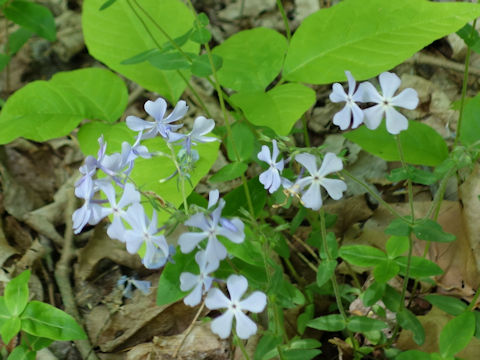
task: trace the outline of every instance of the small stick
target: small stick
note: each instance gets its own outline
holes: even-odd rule
[[[184,333],[184,335],[175,350],[173,354],[173,358],[177,358],[178,354],[186,339],[192,330],[195,323],[203,310],[205,304],[204,300],[189,326]]]

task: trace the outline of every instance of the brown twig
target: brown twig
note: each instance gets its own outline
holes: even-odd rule
[[[442,57],[438,57],[422,53],[417,53],[409,59],[405,61],[406,63],[423,64],[429,65],[436,66],[463,73],[465,69],[465,65],[460,63],[455,62]],[[480,77],[480,69],[470,66],[469,70],[469,74]]]
[[[173,359],[177,358],[177,356],[186,339],[192,330],[195,323],[203,310],[205,303],[203,300],[198,310],[189,326],[184,333],[184,335],[175,350],[173,354]]]
[[[74,256],[73,239],[73,230],[72,215],[76,204],[73,188],[70,192],[65,213],[65,222],[66,226],[64,238],[64,244],[61,256],[56,266],[55,277],[62,299],[66,312],[75,318],[78,323],[83,327],[83,323],[77,308],[73,294],[72,288],[70,282],[70,276],[71,262]],[[88,360],[99,360],[92,350],[92,346],[89,340],[76,340],[75,343],[83,359]]]

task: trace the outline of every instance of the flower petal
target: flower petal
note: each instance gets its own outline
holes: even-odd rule
[[[189,295],[184,298],[184,303],[189,306],[193,307],[199,304],[200,304],[202,297],[202,283],[198,283]]]
[[[409,88],[405,89],[400,93],[392,99],[391,103],[392,105],[401,107],[412,110],[416,108],[418,104],[419,100],[417,92],[413,89],[412,88]]]
[[[375,87],[369,82],[365,82],[360,84],[359,89],[359,96],[362,95],[363,97],[362,101],[367,102],[382,103],[383,99],[383,98],[379,93]]]
[[[346,77],[347,75],[348,87],[349,85],[348,95],[351,97],[353,94],[355,90],[356,84],[356,82],[353,76],[350,71],[345,71]]]
[[[391,99],[399,87],[401,83],[400,79],[396,74],[388,72],[383,73],[379,75],[379,80],[382,91],[384,98]]]
[[[257,158],[262,161],[267,162],[265,163],[270,164],[271,160],[271,155],[269,147],[265,145],[263,145],[260,152],[257,154]]]
[[[112,239],[121,240],[119,241],[124,242],[124,238],[125,228],[119,216],[114,216],[112,223],[109,226],[107,230],[107,235]]]
[[[230,296],[232,302],[236,302],[240,299],[247,289],[248,285],[248,281],[245,277],[241,275],[237,275],[233,274],[228,277],[227,282],[227,286]]]
[[[308,189],[303,195],[301,199],[305,207],[313,209],[313,210],[317,210],[321,208],[322,204],[322,199],[320,189],[320,184],[318,183],[312,183]]]
[[[218,234],[225,237],[231,241],[235,243],[239,243],[243,242],[245,237],[244,228],[244,224],[241,220],[237,218],[234,218],[230,220],[230,221],[237,230],[238,231],[233,231],[224,227],[223,226],[218,228]]]
[[[196,139],[196,137],[202,136],[212,131],[215,126],[215,123],[213,119],[208,119],[203,116],[200,116],[195,119],[193,126],[192,132],[191,133],[193,138]]]
[[[179,245],[182,253],[190,253],[198,244],[201,241],[208,237],[208,234],[203,232],[188,232],[180,235],[178,242]]]
[[[279,154],[279,150],[277,145],[277,141],[276,140],[272,140],[272,162],[275,162]]]
[[[351,123],[351,119],[352,109],[350,106],[346,105],[345,104],[344,108],[335,114],[333,120],[333,124],[339,126],[341,130],[345,130],[349,127]]]
[[[200,283],[200,276],[187,272],[182,272],[180,275],[180,287],[181,291],[187,291],[191,289]]]
[[[153,122],[147,121],[140,118],[139,117],[130,115],[131,116],[127,116],[126,121],[127,127],[132,130],[135,131],[142,131],[146,129],[152,129],[155,125]]]
[[[205,250],[207,254],[207,258],[209,262],[212,262],[222,260],[226,258],[227,252],[225,247],[221,242],[220,243],[216,237],[210,237],[207,243],[206,249]]]
[[[317,161],[315,156],[311,154],[306,153],[302,153],[295,156],[295,160],[305,167],[309,172],[311,175],[315,175],[317,172]]]
[[[322,181],[321,185],[325,188],[330,197],[335,200],[339,200],[343,195],[343,192],[347,190],[347,187],[344,181],[338,179],[334,179],[324,178]]]
[[[222,290],[221,292],[218,288],[213,288],[211,289],[210,289],[207,296],[205,300],[205,305],[208,309],[213,310],[219,309],[222,308],[228,308],[232,302],[223,294]]]
[[[266,189],[270,188],[273,182],[274,172],[273,174],[274,169],[270,167],[265,171],[260,174],[259,179],[260,183],[263,184],[265,189]]]
[[[144,104],[144,108],[147,113],[155,119],[155,121],[162,121],[164,117],[167,108],[167,104],[165,100],[162,98],[158,98],[154,101],[149,100]]]
[[[242,312],[238,311],[239,312],[235,312],[236,326],[236,332],[239,338],[242,339],[247,339],[251,336],[255,334],[257,331],[257,325],[246,315]]]
[[[330,100],[335,103],[341,102],[345,102],[347,99],[347,94],[346,94],[344,89],[341,84],[337,83],[334,83],[332,87],[332,91],[329,96]]]
[[[135,203],[139,203],[140,201],[140,193],[136,190],[134,185],[130,183],[126,183],[124,189],[123,195],[118,203],[118,207],[122,209],[128,205]]]
[[[386,123],[387,131],[390,133],[395,135],[408,128],[408,121],[406,117],[392,107],[391,107],[387,109],[386,114]]]
[[[227,311],[222,315],[214,319],[211,323],[211,329],[213,333],[217,334],[220,338],[225,339],[230,335],[232,326],[233,314],[231,311]]]
[[[137,253],[141,246],[143,242],[143,236],[139,235],[138,235],[137,231],[129,230],[128,229],[125,233],[124,238],[126,245],[127,250],[130,254],[134,254]]]
[[[168,123],[176,121],[180,119],[186,114],[188,110],[188,106],[187,106],[185,101],[181,100],[176,104],[176,105],[172,112],[165,118],[164,123]]]
[[[202,230],[207,231],[208,229],[208,224],[205,215],[202,213],[197,213],[193,215],[185,222],[185,226],[189,226],[198,228]]]
[[[249,296],[245,299],[243,300],[239,303],[241,310],[249,311],[251,312],[258,313],[264,310],[264,309],[266,305],[266,295],[263,293],[259,291],[255,291]]]
[[[274,193],[280,187],[281,183],[281,178],[279,173],[277,169],[272,169],[272,182],[270,187],[269,190],[270,193]]]
[[[354,129],[358,127],[362,122],[363,124],[364,115],[363,111],[357,104],[353,104],[352,107],[353,118],[352,129]]]
[[[329,152],[325,155],[325,156],[317,175],[322,176],[322,177],[334,172],[337,172],[343,169],[343,165],[342,160],[333,153]]]
[[[364,120],[363,120],[367,128],[371,130],[378,128],[383,118],[384,114],[384,110],[382,105],[375,105],[364,110]]]
[[[209,195],[208,208],[210,208],[215,205],[218,201],[219,197],[219,191],[218,189],[214,189],[209,192]]]

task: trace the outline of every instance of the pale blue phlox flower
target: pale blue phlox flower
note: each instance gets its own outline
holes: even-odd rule
[[[147,113],[154,118],[154,122],[147,121],[135,116],[128,116],[126,119],[127,126],[134,131],[143,131],[142,139],[152,138],[160,134],[165,139],[171,141],[179,141],[184,135],[175,133],[175,131],[182,127],[184,124],[171,124],[174,122],[179,120],[186,114],[188,107],[184,101],[179,101],[171,113],[166,117],[164,117],[167,109],[167,104],[165,100],[161,98],[159,98],[154,101],[149,100],[145,103],[144,108]]]
[[[351,126],[353,130],[358,127],[363,122],[364,114],[361,108],[355,102],[361,102],[363,98],[364,85],[362,83],[357,90],[355,90],[356,84],[355,79],[349,71],[344,71],[347,77],[349,89],[347,94],[343,87],[338,83],[333,84],[332,88],[332,92],[329,97],[333,103],[345,102],[345,107],[334,115],[333,123],[341,128],[341,130],[345,130]]]
[[[261,150],[257,156],[259,160],[266,162],[270,166],[267,170],[260,174],[259,180],[270,193],[274,192],[280,187],[281,183],[281,177],[280,175],[283,170],[284,166],[284,159],[277,160],[279,152],[276,140],[272,140],[272,155],[268,146],[263,145]]]
[[[105,156],[106,150],[106,145],[103,135],[98,138],[99,148],[96,158],[90,155],[86,157],[83,165],[78,169],[83,176],[75,184],[75,195],[80,198],[86,199],[90,197],[94,186],[94,182],[93,178],[96,174],[97,170],[99,167]]]
[[[322,199],[321,186],[325,188],[330,197],[338,201],[342,197],[343,193],[347,189],[346,184],[342,180],[326,178],[326,175],[343,170],[343,165],[341,159],[332,153],[327,153],[319,169],[317,167],[317,159],[313,154],[303,153],[296,155],[295,160],[305,167],[310,174],[297,181],[298,186],[302,189],[308,188],[303,194],[301,200],[305,207],[317,210],[322,206]]]
[[[180,274],[180,289],[183,291],[188,291],[192,289],[191,293],[184,298],[184,303],[189,306],[195,306],[200,303],[203,295],[210,289],[213,279],[213,278],[208,275],[218,269],[219,263],[218,261],[209,262],[207,258],[207,253],[203,250],[196,253],[195,259],[199,267],[199,275],[188,272],[184,272]]]
[[[372,102],[378,104],[364,110],[365,117],[364,121],[368,129],[372,130],[378,128],[384,116],[386,120],[386,127],[388,132],[395,135],[408,128],[408,121],[406,117],[395,109],[395,107],[401,107],[412,110],[416,108],[419,101],[417,92],[411,88],[405,89],[396,96],[393,96],[400,86],[401,80],[395,73],[385,72],[379,75],[379,80],[382,93],[381,95],[370,82],[365,83],[364,94],[364,102]]]
[[[151,283],[150,281],[142,280],[138,280],[132,277],[130,278],[124,275],[117,281],[117,286],[123,286],[124,288],[123,293],[122,293],[124,297],[130,299],[133,295],[133,287],[137,288],[143,295],[147,295],[150,293]]]
[[[94,193],[92,192],[89,198],[86,198],[84,204],[78,209],[74,211],[72,215],[73,227],[74,234],[79,234],[87,224],[94,225],[98,224],[103,218],[102,213],[102,206],[97,203],[93,198]]]
[[[230,335],[232,327],[233,318],[235,318],[236,324],[236,333],[240,339],[246,339],[253,335],[257,332],[257,326],[243,311],[249,311],[254,313],[258,313],[263,311],[266,305],[267,299],[265,294],[259,291],[255,291],[242,301],[241,299],[248,287],[248,281],[244,276],[238,275],[230,275],[227,281],[227,287],[230,297],[226,297],[218,288],[211,288],[205,301],[205,306],[211,310],[215,310],[224,308],[228,309],[222,315],[214,319],[211,323],[211,330],[221,338],[224,339]]]

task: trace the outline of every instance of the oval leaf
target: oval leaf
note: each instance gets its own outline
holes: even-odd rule
[[[347,327],[350,331],[357,332],[367,332],[371,331],[380,330],[387,328],[389,326],[384,322],[379,320],[366,317],[362,316],[353,316],[348,321]]]
[[[450,242],[454,241],[456,237],[452,234],[447,233],[443,231],[442,227],[436,222],[430,219],[426,219],[421,222],[414,225],[413,228],[414,233],[417,238],[423,240],[437,242]]]
[[[7,7],[2,10],[8,19],[25,28],[50,41],[56,41],[56,30],[54,17],[48,8],[28,1],[17,0],[9,3]]]
[[[248,165],[244,163],[240,162],[236,162],[234,163],[228,164],[222,168],[212,176],[210,177],[209,182],[213,183],[229,181],[237,178],[244,174],[248,167]]]
[[[425,299],[433,305],[444,311],[450,315],[457,316],[464,312],[467,307],[467,305],[459,299],[450,296],[446,296],[431,294],[425,296]]]
[[[406,309],[403,309],[397,313],[397,321],[401,327],[412,332],[414,341],[419,345],[423,344],[425,340],[425,331],[422,325],[415,315]]]
[[[5,303],[11,315],[18,316],[25,308],[27,304],[29,298],[29,294],[28,283],[30,276],[30,270],[26,270],[16,277],[9,282],[6,287],[4,295]]]
[[[439,345],[440,354],[445,358],[452,357],[466,347],[473,337],[475,330],[475,317],[473,313],[469,311],[467,311],[451,320],[447,323],[440,334]]]
[[[412,278],[420,278],[434,276],[443,274],[443,270],[435,263],[422,257],[413,256],[411,259],[410,269],[409,276]],[[395,259],[395,261],[400,267],[400,273],[403,277],[405,275],[407,260],[407,256],[402,256]]]
[[[343,330],[346,326],[346,324],[341,314],[334,314],[320,317],[312,320],[308,322],[307,326],[313,328],[320,330],[329,331],[339,331]]]
[[[380,264],[386,260],[386,254],[382,251],[376,248],[370,246],[362,245],[345,245],[340,248],[339,252],[339,256],[344,260],[353,265],[367,267],[371,267]]]
[[[293,125],[315,102],[315,93],[312,89],[300,84],[285,84],[276,87],[266,93],[262,91],[247,91],[234,94],[231,98],[235,105],[241,108],[248,120],[255,125],[268,127],[275,131],[278,135],[283,136],[288,135]]]
[[[394,67],[437,39],[456,31],[466,23],[480,15],[480,8],[476,4],[454,3],[436,3],[423,0],[351,0],[342,2],[330,8],[320,10],[305,19],[292,38],[284,68],[285,79],[316,84],[324,84],[345,80],[344,70],[349,70],[359,79],[367,79]]]
[[[328,260],[328,259],[322,261],[319,266],[318,269],[316,278],[317,286],[321,287],[322,286],[328,281],[331,279],[335,272],[336,267],[337,265],[337,261],[335,260]]]

